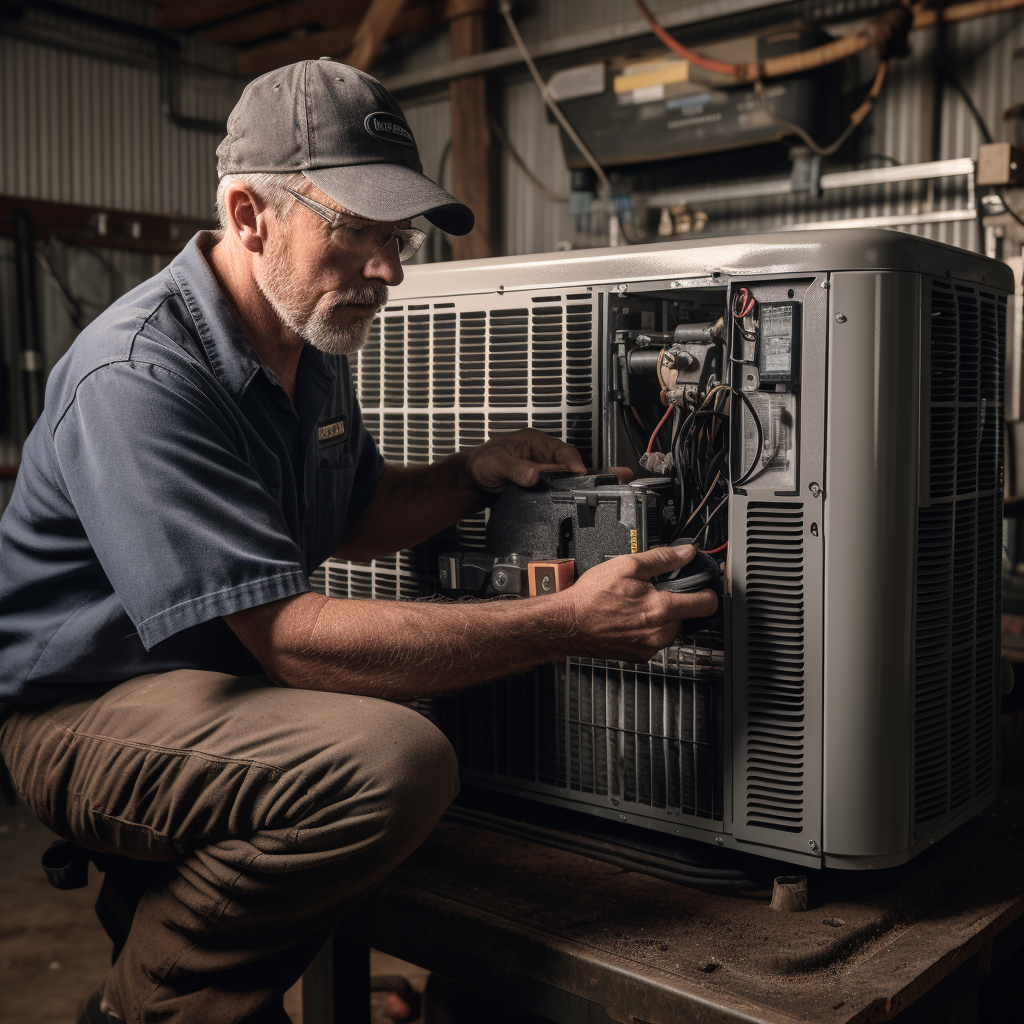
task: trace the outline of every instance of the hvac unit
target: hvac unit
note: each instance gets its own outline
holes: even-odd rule
[[[515,567],[542,556],[576,557],[578,570],[608,555],[689,535],[724,565],[723,615],[697,624],[646,664],[576,658],[428,702],[426,709],[456,746],[466,791],[554,808],[810,866],[877,868],[905,862],[987,804],[997,783],[1004,341],[1011,274],[1001,263],[899,232],[825,230],[411,267],[363,350],[352,359],[363,415],[388,460],[430,462],[498,433],[531,426],[576,445],[589,466],[632,465],[639,480],[627,488],[605,478],[549,481],[542,494],[508,497],[561,504],[547,550],[504,551],[515,542],[515,510],[474,518],[421,549],[364,565],[330,561],[321,569],[323,589],[337,597],[410,598],[439,591],[445,565],[464,573],[463,586],[479,594],[498,593],[493,563]]]

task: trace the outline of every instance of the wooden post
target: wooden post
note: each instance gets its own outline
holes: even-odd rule
[[[452,190],[456,197],[472,209],[476,219],[474,230],[466,236],[452,237],[452,250],[455,260],[493,256],[491,213],[492,203],[490,141],[487,123],[485,76],[477,75],[452,80],[450,85]],[[484,51],[484,1],[480,0],[447,0],[446,13],[449,17],[449,38],[450,56],[453,60]]]

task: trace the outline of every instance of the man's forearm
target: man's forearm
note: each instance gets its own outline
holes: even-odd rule
[[[388,464],[383,472],[371,503],[358,519],[350,525],[335,556],[360,561],[389,554],[399,549],[412,547],[484,507],[487,497],[473,482],[465,470],[466,453],[458,453],[435,464],[419,467]]]
[[[275,680],[292,687],[360,694],[400,700],[457,690],[478,682],[502,676],[573,654],[574,619],[563,594],[525,600],[451,605],[329,599],[312,593],[260,609],[258,617],[232,616],[227,620]]]

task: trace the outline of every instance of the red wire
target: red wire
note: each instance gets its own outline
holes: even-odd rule
[[[742,319],[752,311],[756,303],[756,301],[746,288],[741,288],[736,297],[740,300],[740,310],[735,312],[735,308],[733,314],[736,319]]]
[[[703,553],[710,554],[714,554],[719,552],[725,549],[728,545],[728,541],[719,546]]]
[[[647,450],[647,454],[652,454],[653,445],[658,433],[673,411],[674,406],[670,406],[656,427],[650,438]]]
[[[636,5],[656,36],[671,50],[693,63],[708,70],[714,71],[727,75],[738,77],[741,69],[739,65],[725,63],[704,57],[687,48],[667,32],[656,20],[642,0],[635,0]]]

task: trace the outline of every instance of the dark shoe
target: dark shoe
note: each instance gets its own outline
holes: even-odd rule
[[[96,991],[90,995],[80,1008],[77,1019],[77,1024],[121,1024],[120,1018],[110,1015],[101,1009],[101,1001],[102,995],[101,991]]]

